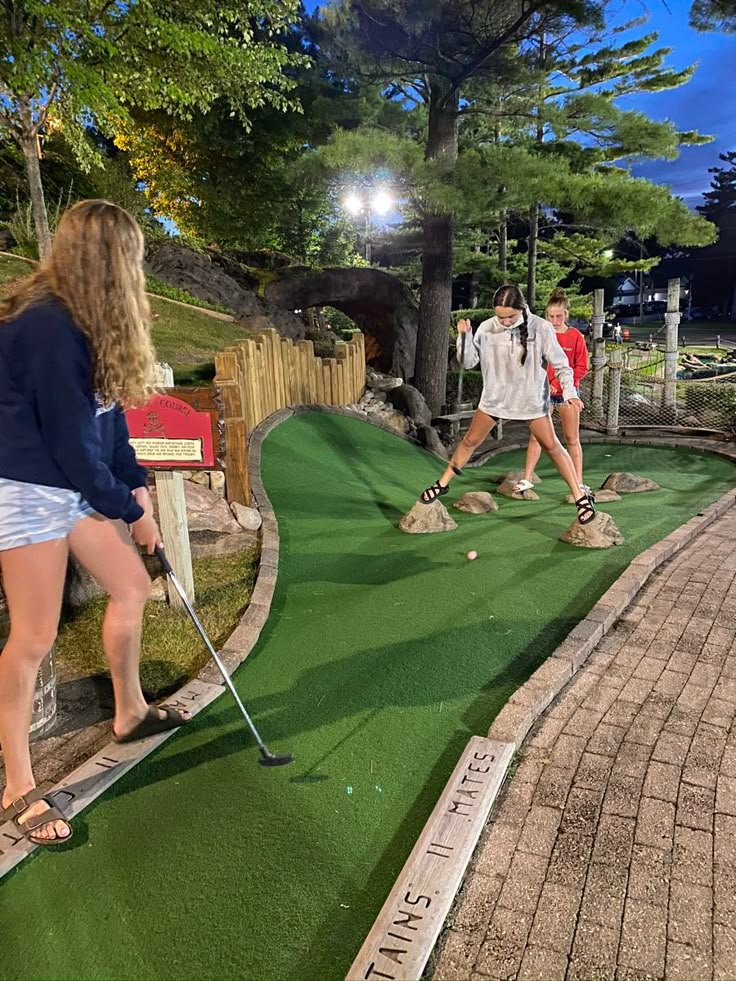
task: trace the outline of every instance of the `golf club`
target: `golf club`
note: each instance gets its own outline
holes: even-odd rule
[[[156,546],[154,552],[166,575],[174,587],[215,663],[258,745],[260,753],[259,763],[264,766],[282,766],[293,762],[294,757],[290,754],[276,755],[272,754],[261,738],[236,689],[229,674],[209,639],[181,584],[175,574],[166,556],[162,546]]]

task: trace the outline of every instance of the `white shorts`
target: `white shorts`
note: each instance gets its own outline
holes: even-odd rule
[[[67,537],[78,522],[84,518],[92,516],[95,512],[79,493],[68,489],[58,488],[0,478],[0,551]]]

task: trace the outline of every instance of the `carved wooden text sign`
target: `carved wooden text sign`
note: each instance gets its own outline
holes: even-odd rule
[[[495,742],[481,737],[473,737],[466,748],[379,915],[346,977],[347,981],[371,981],[376,978],[391,981],[415,981],[419,979],[438,936],[502,781],[514,749],[512,744]]]

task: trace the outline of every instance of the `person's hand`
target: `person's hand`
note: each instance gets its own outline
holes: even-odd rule
[[[131,529],[134,541],[141,547],[145,548],[148,555],[153,555],[155,547],[161,545],[161,536],[157,525],[152,515],[148,513],[144,513],[144,515],[132,524]]]
[[[131,492],[133,497],[146,514],[153,516],[153,502],[149,491],[146,486],[136,488]]]
[[[574,397],[567,400],[565,404],[569,405],[573,407],[580,413],[584,408],[584,404],[580,398]]]
[[[471,331],[471,324],[469,319],[462,319],[458,321],[457,329],[459,333],[467,333]]]

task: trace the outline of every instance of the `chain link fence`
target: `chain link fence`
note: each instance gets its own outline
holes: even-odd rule
[[[732,435],[736,434],[736,373],[705,380],[684,380],[666,381],[661,370],[652,371],[652,366],[630,370],[608,366],[604,369],[601,399],[595,398],[592,374],[583,380],[581,395],[586,406],[581,420],[582,425],[611,432],[635,428],[662,428],[680,430],[699,430]]]

